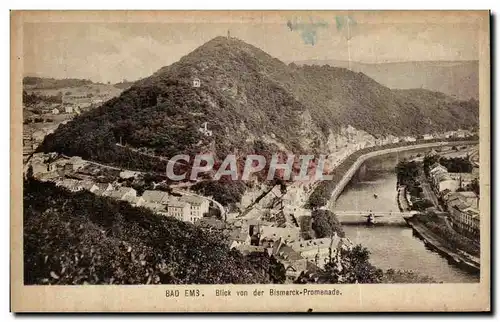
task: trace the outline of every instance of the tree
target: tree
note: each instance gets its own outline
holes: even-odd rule
[[[33,169],[32,165],[30,164],[27,170],[26,177],[27,180],[29,181],[33,180],[34,176]]]
[[[471,185],[471,190],[476,193],[476,195],[480,196],[480,189],[479,180],[476,178],[472,180]]]
[[[345,233],[342,228],[342,227],[335,214],[328,210],[323,210],[317,209],[312,211],[312,221],[313,219],[312,228],[315,233],[317,238],[332,237],[336,232],[339,237],[345,237]]]

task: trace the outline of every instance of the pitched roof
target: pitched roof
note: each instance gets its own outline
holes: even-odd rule
[[[226,226],[226,224],[222,221],[215,218],[209,217],[203,217],[196,221],[195,225],[197,225],[203,227],[211,227],[217,229],[224,229]]]
[[[287,245],[283,244],[280,248],[277,255],[284,260],[289,261],[298,260],[303,259],[299,252],[296,251],[291,247]]]
[[[95,183],[91,181],[86,181],[86,180],[81,182],[81,187],[84,189],[89,190],[93,188],[94,186],[98,188],[99,188]]]
[[[204,201],[205,203],[205,199],[202,198],[197,196],[188,195],[184,195],[178,199],[181,201],[186,202],[192,205],[201,205]]]
[[[109,191],[105,194],[108,196],[112,198],[116,198],[119,199],[123,198],[125,194],[129,193],[131,191],[136,191],[132,188],[128,187],[119,187],[118,189]]]
[[[476,196],[475,192],[471,191],[460,191],[462,192],[457,192],[457,193],[466,198],[477,198],[477,194]]]
[[[165,201],[168,197],[168,195],[166,192],[158,190],[146,190],[142,195],[142,197],[145,201],[150,202],[161,203],[165,198]]]
[[[170,208],[170,207],[181,208],[189,207],[189,204],[185,203],[186,202],[174,201],[168,201],[167,207]]]
[[[335,236],[331,238],[323,238],[300,241],[297,241],[289,244],[289,246],[293,249],[298,252],[302,252],[315,249],[322,248],[337,247],[338,243],[341,241],[341,237]]]
[[[259,246],[249,245],[242,244],[235,247],[238,251],[240,251],[243,255],[247,255],[251,253],[258,252],[265,252],[265,248],[263,246]]]
[[[230,235],[229,238],[230,240],[237,241],[241,241],[243,242],[247,240],[248,234],[245,232],[241,230],[233,230]]]
[[[132,204],[137,204],[141,199],[142,198],[137,196],[131,195],[127,195],[122,199]]]
[[[300,233],[299,229],[295,228],[284,228],[278,227],[262,226],[260,227],[261,233],[261,239],[271,239],[275,240],[281,237],[284,241],[289,242],[296,241],[299,237]]]
[[[165,211],[166,209],[165,205],[160,204],[158,203],[154,203],[146,202],[141,206],[147,208],[153,211]]]
[[[82,188],[81,187],[81,181],[73,179],[64,179],[57,184],[58,186],[62,186],[70,190],[74,190]]]

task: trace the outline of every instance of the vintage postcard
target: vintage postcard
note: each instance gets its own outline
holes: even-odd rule
[[[20,312],[268,312],[490,311],[490,12],[484,11],[45,11],[11,11],[11,311]]]

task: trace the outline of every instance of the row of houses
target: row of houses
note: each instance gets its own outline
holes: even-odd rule
[[[194,223],[203,217],[203,215],[209,211],[209,200],[193,195],[173,196],[163,191],[153,190],[148,190],[139,196],[136,190],[130,187],[126,187],[114,185],[107,183],[97,183],[86,180],[65,179],[56,181],[56,186],[61,186],[73,192],[87,190],[97,195],[109,197],[118,200],[126,201],[136,207],[145,207],[160,215],[173,217],[179,220]]]
[[[479,238],[480,225],[479,204],[479,198],[474,191],[462,191],[468,186],[477,178],[476,174],[468,173],[451,173],[442,165],[436,163],[429,168],[429,175],[433,189],[442,200],[450,214],[451,221],[455,228],[466,235]]]
[[[461,232],[470,237],[478,239],[480,235],[480,224],[479,201],[478,195],[471,191],[450,193],[444,196],[443,200],[445,203],[450,216],[451,221],[454,227]]]
[[[477,175],[472,173],[452,173],[448,172],[447,168],[438,163],[436,163],[429,168],[429,175],[431,182],[433,188],[438,195],[442,197],[445,193],[454,192],[460,189],[463,189],[472,184],[473,180],[477,179]]]

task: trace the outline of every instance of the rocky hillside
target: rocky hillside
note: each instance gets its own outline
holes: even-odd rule
[[[417,134],[470,127],[478,124],[478,105],[476,101],[460,102],[443,94],[426,91],[395,91],[381,85],[365,75],[345,69],[326,66],[305,66],[287,65],[255,47],[235,38],[217,37],[192,52],[176,63],[162,68],[151,76],[137,82],[120,96],[62,126],[41,145],[41,151],[56,151],[91,159],[130,167],[151,169],[154,159],[144,160],[145,154],[169,156],[179,153],[213,152],[222,158],[228,153],[243,154],[257,150],[282,151],[324,153],[329,149],[328,140],[347,124],[376,136]],[[140,156],[115,144],[120,141],[125,145],[145,151]],[[213,136],[207,136],[198,130],[205,121]],[[201,87],[192,87],[195,77],[201,81]],[[164,169],[163,164],[157,169]]]

